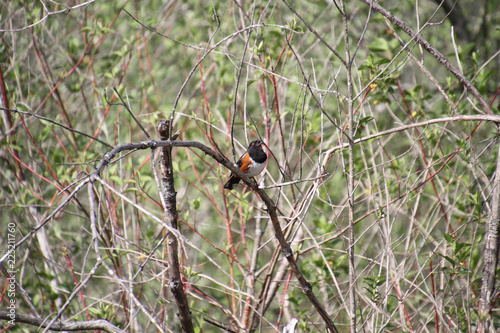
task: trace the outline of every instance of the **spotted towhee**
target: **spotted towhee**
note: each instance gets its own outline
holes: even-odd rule
[[[264,151],[262,147],[263,142],[260,139],[255,141],[251,142],[247,150],[238,160],[235,165],[237,167],[244,173],[249,177],[253,177],[259,174],[264,170],[266,163],[267,159],[267,155]],[[231,190],[239,183],[241,179],[237,175],[231,174],[229,179],[224,186],[225,189]]]

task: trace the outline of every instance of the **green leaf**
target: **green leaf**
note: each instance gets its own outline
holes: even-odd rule
[[[390,52],[389,45],[387,41],[387,40],[384,39],[379,37],[380,38],[376,38],[373,42],[368,45],[368,49],[373,52],[378,53],[386,52]]]
[[[116,175],[112,175],[111,177],[110,175],[110,179],[114,181],[121,187],[123,186],[123,181],[121,177],[120,179],[120,177]]]
[[[100,310],[101,309],[92,308],[88,308],[89,312],[91,312],[95,317],[100,318],[101,314],[102,314]]]
[[[358,125],[359,126],[366,126],[366,124],[370,121],[374,119],[374,117],[370,116],[366,116],[368,117],[364,117],[359,120]]]
[[[453,266],[455,266],[455,262],[456,264],[455,260],[454,260],[451,258],[445,255],[439,254],[439,255],[445,259]]]
[[[455,240],[453,236],[449,234],[445,233],[444,236],[445,239],[449,245],[453,245],[455,242]]]
[[[140,192],[142,191],[135,187],[130,187],[126,189],[122,192],[124,193],[133,192]]]
[[[195,199],[191,201],[191,205],[195,211],[196,210],[200,207],[200,201],[199,199]]]

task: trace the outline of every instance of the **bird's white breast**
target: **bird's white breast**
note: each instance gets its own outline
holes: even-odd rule
[[[253,177],[261,173],[265,167],[265,163],[260,164],[254,163],[248,168],[247,174],[249,177]]]

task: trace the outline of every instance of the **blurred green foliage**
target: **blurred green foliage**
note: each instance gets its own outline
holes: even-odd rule
[[[350,321],[347,312],[348,271],[345,232],[348,222],[347,176],[351,170],[355,178],[355,258],[359,316],[356,322],[368,331],[408,330],[408,322],[398,314],[403,305],[409,313],[414,330],[433,330],[437,297],[444,310],[441,317],[462,331],[477,324],[477,313],[462,310],[476,307],[482,263],[481,252],[497,155],[497,128],[489,123],[449,122],[396,132],[355,145],[353,171],[348,168],[349,151],[338,147],[348,142],[347,75],[341,61],[281,2],[173,2],[151,1],[97,1],[66,11],[70,3],[13,1],[0,4],[1,29],[0,64],[10,109],[32,112],[114,145],[148,140],[112,90],[116,88],[151,137],[157,139],[155,127],[159,119],[172,118],[182,140],[200,141],[234,161],[257,136],[265,139],[270,155],[264,185],[300,180],[304,182],[267,189],[279,209],[280,220],[297,255],[298,264],[328,312],[345,332]],[[197,332],[214,330],[203,318],[233,325],[244,323],[246,311],[260,311],[271,280],[279,285],[259,325],[256,319],[253,330],[272,331],[281,310],[286,309],[281,324],[298,317],[300,332],[324,330],[324,325],[293,277],[288,284],[287,274],[276,275],[282,259],[266,212],[257,197],[243,186],[229,193],[221,189],[229,172],[196,149],[174,148],[173,156],[180,230],[185,239],[178,254]],[[99,241],[99,252],[120,279],[130,281],[130,289],[148,311],[163,319],[164,326],[177,332],[179,323],[175,301],[163,291],[165,266],[161,226],[147,214],[120,198],[119,193],[161,220],[163,213],[150,150],[121,153],[101,175],[116,192],[96,186],[99,237],[95,240],[90,222],[90,207],[87,186],[43,227],[43,232],[21,245],[16,255],[21,273],[20,282],[43,317],[59,310],[75,288],[75,279],[82,282],[97,261],[93,241]],[[398,127],[437,118],[481,113],[477,104],[454,76],[396,27],[388,27],[384,19],[360,1],[346,4],[353,64],[354,120],[356,139]],[[0,176],[1,225],[15,221],[19,240],[35,228],[89,175],[110,147],[32,116],[11,112],[12,129],[2,117]],[[498,81],[499,17],[494,0],[460,3],[466,22],[454,30],[468,31],[475,39],[450,38],[450,22],[434,2],[415,3],[410,1],[382,3],[415,30],[432,21],[419,33],[461,70],[497,112]],[[68,307],[67,318],[87,321],[86,308],[93,317],[107,319],[122,328],[154,330],[154,326],[102,266],[83,288],[85,305],[76,297]],[[343,20],[332,1],[289,2],[334,50],[345,57]],[[454,105],[449,105],[434,84],[409,57],[394,34],[398,35],[434,78]],[[20,302],[19,313],[30,313],[28,305]],[[438,281],[439,290],[431,286],[430,274]],[[27,331],[21,325],[11,331]]]

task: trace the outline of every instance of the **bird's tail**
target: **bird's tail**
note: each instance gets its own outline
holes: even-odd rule
[[[235,186],[239,183],[241,179],[235,175],[232,175],[226,183],[225,182],[224,188],[230,190],[234,189]]]

